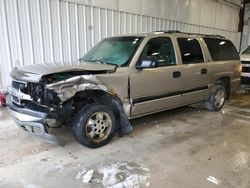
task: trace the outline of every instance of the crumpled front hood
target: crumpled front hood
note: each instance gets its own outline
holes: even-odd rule
[[[51,74],[56,73],[64,72],[81,71],[89,71],[87,72],[96,71],[115,71],[116,67],[116,66],[105,64],[80,62],[73,62],[74,65],[64,65],[65,63],[61,62],[63,63],[48,63],[25,66],[20,68],[15,68],[11,71],[10,75],[13,79],[25,81],[30,82],[39,82],[42,76]],[[68,64],[70,64],[70,63],[66,63]]]

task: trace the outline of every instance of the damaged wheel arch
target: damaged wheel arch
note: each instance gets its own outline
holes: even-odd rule
[[[76,93],[73,99],[73,104],[76,113],[82,108],[86,105],[93,104],[101,104],[111,109],[114,113],[118,123],[117,128],[118,134],[122,135],[126,134],[132,131],[132,127],[126,113],[125,113],[121,99],[117,96],[113,95],[102,90],[84,90],[86,91],[81,91]]]

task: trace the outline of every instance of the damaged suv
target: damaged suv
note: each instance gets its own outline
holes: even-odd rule
[[[240,82],[241,66],[238,53],[232,42],[220,36],[216,36],[185,33],[174,31],[160,31],[146,34],[141,34],[121,36],[104,39],[94,47],[84,56],[70,66],[60,63],[40,64],[18,68],[14,68],[10,75],[12,79],[12,85],[9,91],[8,107],[17,124],[25,130],[49,141],[63,145],[64,141],[50,134],[48,130],[66,124],[72,125],[75,138],[81,144],[93,148],[102,146],[109,142],[117,131],[122,135],[133,131],[129,119],[130,119],[202,101],[210,111],[217,111],[221,109],[231,92],[237,89]]]

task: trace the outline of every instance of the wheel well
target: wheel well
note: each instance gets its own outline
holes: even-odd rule
[[[76,112],[80,110],[84,105],[92,103],[97,103],[105,105],[111,108],[114,112],[117,117],[119,112],[117,107],[115,104],[112,99],[115,97],[108,93],[102,90],[84,90],[86,91],[82,91],[75,94],[73,101],[73,106],[76,108]]]
[[[228,100],[230,96],[231,91],[230,78],[228,77],[222,77],[216,80],[214,85],[224,85],[226,90],[226,99]]]

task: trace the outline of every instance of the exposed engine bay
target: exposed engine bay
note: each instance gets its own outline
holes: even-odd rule
[[[21,106],[25,105],[26,103],[30,101],[39,103],[39,104],[52,106],[61,104],[68,99],[74,95],[77,91],[71,94],[70,96],[69,92],[67,92],[67,96],[65,99],[62,95],[58,94],[62,91],[61,90],[65,91],[65,88],[69,88],[68,89],[74,85],[79,85],[83,83],[81,82],[90,82],[85,79],[84,80],[84,75],[88,75],[91,73],[87,71],[76,71],[74,72],[66,72],[58,73],[42,76],[39,82],[37,83],[33,83],[21,81],[13,80],[12,83],[12,88],[16,89],[18,94],[19,93],[23,93],[22,97],[18,97],[21,95],[16,96],[13,94],[14,95],[14,99],[13,101]],[[93,73],[96,74],[104,73],[104,71],[97,71]],[[78,92],[79,90],[85,88],[79,88]],[[62,96],[58,98],[58,95]],[[90,76],[86,76],[89,77],[90,79]]]
[[[46,114],[46,125],[49,127],[57,127],[62,125],[62,123],[69,122],[81,108],[83,106],[90,101],[93,102],[105,103],[105,104],[115,108],[121,118],[120,125],[128,124],[130,125],[126,114],[123,107],[124,104],[109,87],[105,85],[95,75],[111,73],[115,70],[82,71],[74,71],[70,71],[53,73],[41,76],[37,83],[12,79],[12,86],[9,91],[13,104],[20,108],[41,112]]]

